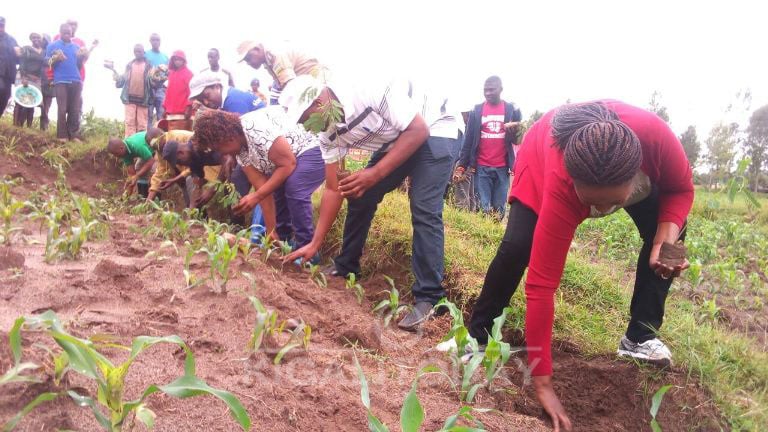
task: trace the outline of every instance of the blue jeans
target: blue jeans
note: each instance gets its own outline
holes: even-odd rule
[[[148,121],[147,130],[153,127],[154,123],[160,120],[164,115],[164,111],[163,104],[165,99],[166,91],[166,87],[162,87],[153,90],[153,102],[149,105],[148,110]]]
[[[385,194],[397,188],[407,176],[411,176],[411,186],[409,196],[413,230],[412,253],[411,263],[415,280],[412,291],[416,302],[427,302],[435,304],[446,295],[442,284],[444,269],[444,226],[442,214],[445,189],[450,179],[453,161],[460,147],[459,140],[439,137],[430,137],[428,142],[422,145],[410,158],[366,192],[361,198],[348,200],[348,211],[344,226],[343,243],[340,255],[334,260],[336,268],[341,274],[353,273],[360,274],[360,260],[373,217]],[[368,163],[368,167],[374,166],[387,154],[383,152],[375,152]]]
[[[488,214],[493,211],[496,212],[499,219],[503,219],[505,212],[510,185],[510,179],[508,167],[488,167],[478,165],[476,174],[474,175],[476,191],[480,202],[480,207],[484,213]]]

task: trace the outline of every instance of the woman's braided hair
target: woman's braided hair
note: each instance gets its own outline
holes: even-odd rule
[[[192,141],[196,151],[201,152],[206,152],[212,150],[214,145],[236,138],[244,138],[244,133],[239,116],[235,114],[218,110],[206,110],[197,117],[194,122],[194,133]]]
[[[566,105],[556,111],[551,124],[553,137],[557,146],[563,151],[566,169],[573,179],[588,185],[611,186],[623,184],[632,179],[640,167],[642,160],[642,149],[636,134],[625,124],[619,120],[618,115],[600,102]]]

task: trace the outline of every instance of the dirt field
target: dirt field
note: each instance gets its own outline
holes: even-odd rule
[[[419,335],[399,331],[393,323],[387,328],[371,311],[386,284],[380,274],[362,282],[367,294],[361,306],[341,280],[330,280],[327,289],[313,284],[306,273],[286,265],[283,272],[276,258],[265,264],[255,256],[246,262],[238,257],[232,268],[233,277],[224,293],[214,293],[207,284],[185,290],[183,257],[165,249],[162,259],[146,258],[147,253],[158,249],[162,240],[143,236],[136,228],[146,224],[146,215],[112,214],[107,240],[87,243],[79,261],[43,262],[45,237],[33,222],[23,222],[24,231],[11,247],[0,251],[0,373],[13,365],[6,333],[18,316],[54,310],[73,334],[82,337],[109,333],[125,344],[138,335],[179,335],[194,350],[199,376],[211,385],[234,393],[246,407],[253,422],[252,431],[367,431],[366,412],[360,400],[360,387],[353,359],[356,354],[370,383],[372,411],[393,430],[399,430],[399,415],[404,398],[419,368],[433,363],[450,372],[446,356],[434,349],[451,326],[447,315],[429,323]],[[609,357],[584,358],[566,341],[557,343],[554,362],[557,390],[578,431],[649,431],[650,396],[663,384],[675,384],[664,400],[658,419],[664,431],[717,430],[725,428],[709,395],[683,370],[655,371]],[[502,378],[494,384],[494,392],[480,390],[472,406],[496,411],[477,415],[489,431],[546,431],[552,428],[512,360]],[[246,349],[256,314],[244,293],[256,296],[283,319],[303,320],[313,328],[309,350],[294,349],[279,366],[273,365],[269,352],[248,353]],[[158,394],[150,397],[148,405],[157,415],[155,431],[240,430],[221,402],[208,396],[181,400]],[[128,375],[126,397],[135,399],[148,384],[166,384],[183,373],[183,358],[175,347],[161,345],[147,350],[134,364]],[[30,413],[15,430],[32,431],[67,429],[82,431],[100,430],[90,411],[62,398]],[[458,395],[443,375],[431,374],[421,379],[418,395],[426,413],[423,430],[438,430],[461,406]],[[119,170],[102,152],[71,163],[67,177],[74,192],[96,195],[105,193],[96,184],[117,181]],[[26,163],[0,158],[0,174],[26,180],[14,192],[20,198],[55,179],[55,172],[34,156]],[[41,392],[58,390],[49,377],[42,385],[16,384],[4,386],[0,395],[0,423],[5,421]],[[23,359],[49,365],[44,373],[50,374],[48,355],[38,344],[54,348],[53,341],[41,333],[23,333]],[[70,370],[61,385],[95,396],[95,391],[85,379]],[[201,277],[209,271],[203,256],[195,256],[190,269]],[[125,354],[114,349],[104,351],[112,359],[124,358]],[[243,271],[254,275],[254,286],[242,275]],[[395,275],[402,290],[405,275]]]

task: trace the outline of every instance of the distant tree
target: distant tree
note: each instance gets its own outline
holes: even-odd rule
[[[518,137],[518,143],[522,143],[522,138],[529,128],[545,114],[540,111],[536,110],[524,121],[520,125],[517,129]]]
[[[747,130],[748,134],[745,147],[746,153],[751,161],[748,171],[748,175],[750,180],[750,185],[753,191],[757,191],[759,189],[761,174],[768,158],[768,104],[754,111],[750,118],[750,122]]]
[[[667,111],[667,107],[662,105],[661,98],[661,93],[655,90],[652,95],[649,104],[649,110],[655,113],[666,122],[669,123],[670,119]]]
[[[695,127],[691,125],[687,129],[679,138],[681,142],[688,160],[691,167],[695,168],[698,161],[701,148],[701,144],[698,139]]]
[[[730,175],[737,148],[738,140],[737,132],[739,128],[737,123],[720,123],[712,128],[709,136],[705,142],[708,152],[706,160],[710,168],[710,179],[709,186],[711,187],[715,184],[726,180]]]

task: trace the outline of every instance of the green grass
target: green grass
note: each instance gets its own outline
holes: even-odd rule
[[[555,338],[575,343],[585,355],[613,353],[627,323],[633,270],[639,238],[630,220],[616,215],[582,229],[567,262],[556,302]],[[736,430],[762,430],[768,425],[768,354],[755,348],[752,340],[734,334],[715,322],[702,322],[697,319],[698,307],[674,290],[668,301],[666,320],[660,336],[671,345],[677,361],[708,387],[731,426]],[[446,283],[454,300],[464,308],[472,304],[479,293],[484,275],[503,234],[503,226],[482,216],[446,207],[444,214],[446,229]],[[370,232],[362,265],[367,274],[382,271],[395,264],[407,266],[410,255],[411,229],[408,199],[404,194],[397,192],[388,195],[380,206]],[[515,328],[523,328],[524,296],[521,289],[512,299],[513,312],[508,323]],[[596,256],[594,250],[598,244],[587,245],[601,233],[613,239],[610,247],[604,247],[605,255]],[[337,246],[341,236],[341,223],[337,222],[328,240]],[[709,192],[697,196],[697,209],[701,207],[700,201],[709,197]],[[728,210],[736,214],[748,214],[743,212],[737,209]],[[692,219],[700,213],[696,209]]]

